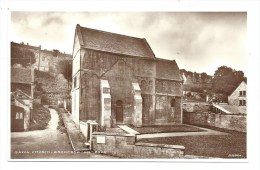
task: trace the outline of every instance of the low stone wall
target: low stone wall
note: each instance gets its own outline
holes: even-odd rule
[[[109,134],[102,132],[95,132],[93,133],[92,142],[92,148],[97,152],[98,152],[118,157],[123,158],[183,158],[184,156],[184,152],[185,148],[184,146],[176,145],[152,144],[154,143],[136,143],[136,136],[134,135],[127,135]]]
[[[246,115],[233,115],[209,113],[189,113],[185,112],[187,113],[183,113],[183,123],[187,124],[198,125],[207,126],[211,126],[228,129],[237,131],[246,132],[247,126]]]
[[[183,110],[186,110],[188,112],[209,112],[210,108],[210,105],[208,103],[204,102],[185,102],[184,100],[183,105]]]

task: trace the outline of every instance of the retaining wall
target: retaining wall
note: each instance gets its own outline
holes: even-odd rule
[[[211,126],[228,129],[237,131],[246,132],[247,126],[246,115],[236,115],[225,114],[205,113],[189,113],[185,112],[187,113],[183,113],[183,123],[188,124],[198,125],[207,126]]]
[[[94,132],[92,138],[92,147],[95,151],[122,158],[183,158],[184,156],[184,152],[185,148],[184,146],[176,145],[154,144],[152,143],[136,143],[136,136],[134,135],[127,135],[109,134],[102,132]]]

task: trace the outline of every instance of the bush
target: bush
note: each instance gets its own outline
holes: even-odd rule
[[[29,130],[42,130],[46,129],[51,118],[50,112],[48,108],[43,107],[42,105],[37,103],[33,103],[32,120],[30,123],[29,128]]]

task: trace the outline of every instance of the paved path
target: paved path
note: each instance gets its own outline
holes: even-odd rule
[[[89,151],[78,153],[80,152],[74,152],[71,146],[71,144],[67,134],[57,130],[57,127],[59,119],[57,112],[53,109],[50,109],[51,119],[48,128],[44,130],[31,131],[23,132],[11,132],[11,159],[71,159],[100,158],[98,159],[107,158],[112,159],[115,157],[93,153]]]
[[[145,134],[143,134],[137,135],[137,139],[152,138],[167,137],[184,136],[191,136],[208,135],[229,135],[226,133],[217,131],[205,128],[189,125],[186,126],[190,126],[198,128],[205,130],[206,131],[198,132],[177,132],[161,133]]]
[[[71,114],[67,113],[61,113],[62,118],[68,135],[70,141],[73,149],[75,151],[84,151],[89,150],[85,145],[84,147],[85,140],[84,136],[82,134],[79,129],[79,128],[76,127],[75,123],[72,119]]]
[[[50,110],[51,117],[51,121],[50,119],[47,129],[54,130],[56,130],[58,126],[59,118],[59,116],[56,110],[52,109],[48,109]]]

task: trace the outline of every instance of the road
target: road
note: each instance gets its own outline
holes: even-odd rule
[[[59,120],[59,117],[55,109],[50,109],[51,119],[48,125],[48,128],[44,130],[31,131],[23,132],[11,132],[11,159],[79,159],[90,158],[99,159],[106,158],[111,159],[115,158],[106,155],[102,155],[89,152],[81,153],[77,153],[73,152],[71,145],[66,133],[61,132],[57,128]]]

